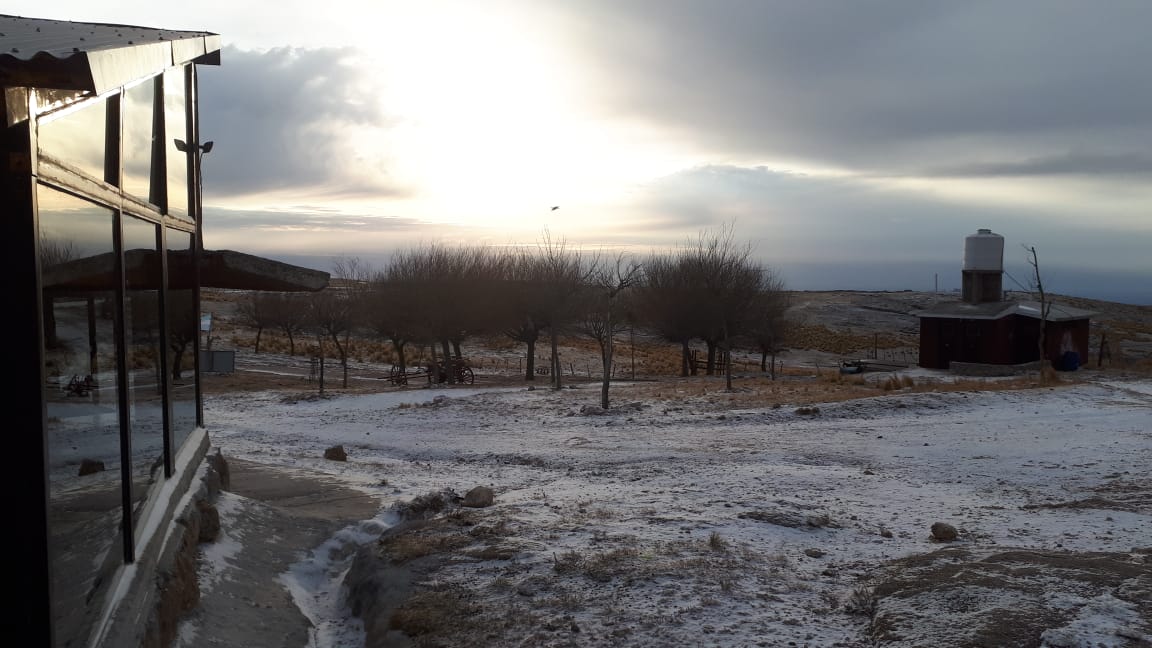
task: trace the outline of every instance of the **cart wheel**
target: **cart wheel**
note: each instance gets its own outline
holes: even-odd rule
[[[460,371],[459,382],[466,384],[474,384],[474,380],[475,378],[473,370],[469,367],[463,367]]]

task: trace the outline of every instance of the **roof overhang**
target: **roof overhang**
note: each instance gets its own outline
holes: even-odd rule
[[[85,23],[0,15],[0,83],[5,87],[32,87],[91,92],[99,94],[185,63],[220,64],[221,36],[209,32],[179,31],[103,23]]]
[[[314,292],[327,288],[330,277],[328,273],[229,250],[207,251],[202,252],[200,267],[200,287],[279,292]],[[85,292],[111,289],[117,285],[115,257],[111,252],[56,264],[44,270],[42,278],[44,290],[52,292]],[[125,253],[125,269],[129,286],[153,286],[160,278],[160,256],[154,250],[131,250]],[[178,288],[196,285],[187,271],[193,267],[187,251],[170,251],[169,284]]]
[[[261,257],[229,250],[210,251],[206,250],[202,253],[200,267],[200,282],[202,287],[285,292],[314,292],[327,288],[330,278],[330,273],[293,265]]]

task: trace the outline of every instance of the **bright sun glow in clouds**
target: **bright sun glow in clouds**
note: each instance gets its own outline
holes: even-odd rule
[[[382,147],[400,164],[402,181],[414,187],[420,196],[420,217],[436,222],[459,222],[461,218],[476,218],[493,227],[521,227],[536,221],[551,205],[608,201],[630,184],[681,168],[685,162],[654,130],[597,121],[582,114],[588,92],[575,68],[542,35],[506,16],[479,13],[446,23],[432,12],[405,15],[406,26],[377,53],[389,72],[383,108],[401,121],[393,131],[370,140],[369,147]]]

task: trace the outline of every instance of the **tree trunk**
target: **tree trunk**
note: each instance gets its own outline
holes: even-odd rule
[[[342,388],[347,389],[348,385],[348,367],[346,346],[341,343],[337,335],[334,332],[331,336],[337,349],[341,362],[343,375],[342,384]]]
[[[731,341],[728,332],[728,326],[726,321],[723,328],[723,352],[721,357],[724,364],[726,391],[732,391],[732,372]]]
[[[254,353],[258,355],[260,352],[260,345],[262,333],[262,328],[257,326],[257,330],[254,348]]]
[[[182,363],[183,357],[187,344],[182,342],[181,344],[172,344],[172,361],[171,376],[174,381],[180,381],[182,378]]]
[[[319,393],[323,397],[325,386],[324,359],[323,340],[319,335],[317,336],[319,359],[319,375],[318,379]]]
[[[611,312],[609,312],[605,329],[604,339],[601,345],[602,354],[603,374],[601,392],[601,407],[606,410],[610,408],[609,391],[612,374],[613,353],[614,351],[613,347],[612,322]]]
[[[456,372],[455,370],[456,362],[450,351],[450,343],[448,339],[444,339],[441,343],[444,361],[444,380],[449,384],[456,384]]]
[[[290,346],[290,355],[295,355],[294,336],[292,330],[286,331],[289,340]]]
[[[558,352],[558,335],[555,328],[551,328],[550,333],[551,353],[551,357],[550,361],[551,365],[552,381],[554,390],[560,390],[562,387],[562,380],[560,364],[560,360]]]
[[[440,381],[439,368],[437,360],[436,342],[430,344],[431,363],[427,372],[429,385],[436,384]]]
[[[406,372],[405,341],[397,338],[391,338],[391,341],[396,351],[397,357],[397,362],[401,374],[407,373]]]
[[[710,376],[715,375],[717,352],[717,343],[712,340],[706,340],[707,352],[706,375]]]
[[[681,370],[680,377],[688,377],[693,370],[690,365],[692,365],[689,344],[689,340],[682,341],[681,356]]]
[[[530,339],[526,341],[527,350],[526,367],[524,378],[527,381],[534,381],[535,373],[535,353],[536,339]]]

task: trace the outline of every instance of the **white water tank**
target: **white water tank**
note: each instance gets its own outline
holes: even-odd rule
[[[1004,240],[1002,236],[993,232],[989,229],[979,229],[977,233],[966,237],[964,247],[963,270],[967,272],[1003,272],[1003,260]]]

